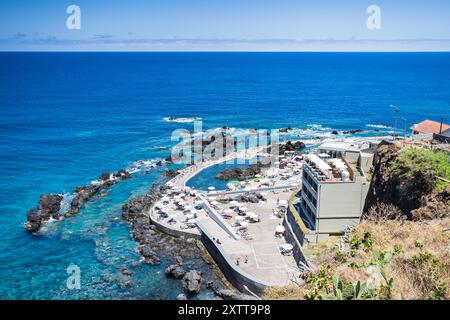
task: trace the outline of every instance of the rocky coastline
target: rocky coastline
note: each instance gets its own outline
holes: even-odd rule
[[[336,130],[334,130],[330,133],[333,135],[343,134],[344,135],[360,133],[364,132],[364,130],[360,129],[351,129],[353,130],[342,131],[340,132]]]
[[[76,187],[68,209],[62,212],[63,204],[62,206],[65,196],[62,194],[47,194],[41,195],[36,209],[28,211],[27,216],[27,221],[25,224],[25,229],[29,232],[33,233],[38,232],[44,223],[52,219],[57,220],[77,214],[83,205],[91,198],[101,190],[105,189],[113,185],[122,180],[131,178],[131,174],[123,169],[111,174],[105,171],[92,185],[80,186]]]
[[[169,278],[180,280],[180,293],[176,299],[179,300],[185,300],[199,293],[205,289],[211,290],[217,297],[227,300],[250,300],[255,298],[227,288],[223,285],[221,281],[206,281],[202,272],[195,269],[189,270],[189,263],[185,262],[194,259],[202,259],[206,265],[211,265],[214,263],[205,258],[205,249],[200,241],[192,238],[179,237],[177,238],[162,233],[152,224],[147,212],[161,197],[161,190],[165,187],[155,183],[146,195],[132,197],[122,206],[122,217],[131,226],[133,239],[139,243],[139,251],[145,263],[156,265],[161,263],[162,257],[170,259],[173,263],[165,269],[165,275]]]
[[[284,155],[287,152],[294,152],[294,151],[302,149],[306,147],[305,143],[301,141],[296,141],[294,142],[288,141],[285,143],[279,144],[279,153],[280,155]]]
[[[161,195],[159,184],[155,183],[146,195],[133,197],[128,200],[122,207],[122,217],[130,226],[132,230],[132,237],[139,245],[139,252],[143,259],[144,263],[155,265],[160,264],[163,256],[173,261],[173,264],[166,268],[165,272],[167,277],[180,280],[182,293],[177,298],[183,300],[190,296],[197,294],[205,287],[205,281],[201,272],[194,269],[188,271],[184,269],[184,261],[192,259],[203,259],[202,245],[197,239],[180,237],[176,238],[159,232],[152,223],[147,213],[149,209],[160,199]],[[218,283],[213,285],[220,287]]]
[[[247,179],[254,178],[256,175],[261,173],[263,169],[269,167],[269,164],[264,164],[261,162],[257,162],[259,163],[249,165],[247,168],[232,168],[223,170],[214,177],[219,180],[226,180],[224,181],[233,180],[237,180],[242,181]]]
[[[88,185],[81,186],[77,186],[72,194],[45,194],[41,195],[36,209],[27,212],[27,221],[24,226],[26,230],[31,233],[35,233],[39,231],[44,223],[53,220],[60,220],[66,217],[72,216],[78,213],[85,203],[91,199],[95,195],[100,194],[102,195],[107,193],[107,189],[113,185],[123,180],[130,179],[135,172],[148,172],[154,168],[163,166],[167,161],[159,161],[154,164],[149,164],[150,161],[144,160],[138,160],[133,163],[133,168],[125,169],[121,169],[113,173],[103,172],[100,177],[95,180]],[[169,173],[173,175],[176,174],[176,171]]]

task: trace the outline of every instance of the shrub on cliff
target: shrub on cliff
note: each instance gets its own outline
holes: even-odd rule
[[[450,153],[443,151],[434,151],[425,149],[405,148],[393,162],[392,167],[394,175],[401,179],[405,179],[415,181],[417,185],[421,185],[422,190],[425,192],[429,192],[436,188],[438,190],[444,190],[448,183],[438,178],[438,177],[450,180]]]
[[[314,271],[303,275],[304,285],[291,285],[283,287],[270,287],[263,298],[270,299],[317,300],[332,299],[450,299],[450,253],[448,249],[450,242],[448,226],[450,222],[449,218],[421,222],[392,220],[381,222],[365,221],[354,228],[345,240],[340,242],[336,246],[336,239],[331,239],[327,242],[310,246],[306,252],[309,260],[319,267]],[[330,250],[323,249],[330,243]],[[319,255],[310,254],[317,250]]]

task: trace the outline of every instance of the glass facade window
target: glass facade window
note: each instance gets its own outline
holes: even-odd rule
[[[307,227],[311,230],[315,230],[315,215],[314,213],[309,207],[304,199],[302,199],[302,201],[300,209],[300,214],[303,221]]]
[[[318,190],[318,184],[309,176],[310,175],[305,172],[307,171],[304,171],[303,174],[303,179],[312,187],[315,192],[319,191]]]

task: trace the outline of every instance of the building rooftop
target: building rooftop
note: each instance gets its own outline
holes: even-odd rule
[[[341,152],[350,151],[357,152],[363,149],[365,149],[370,148],[371,144],[370,142],[366,141],[359,141],[348,139],[341,141],[326,141],[321,144],[317,149],[324,150],[337,151]]]
[[[441,134],[442,136],[446,137],[450,137],[450,129],[446,129],[448,130],[443,130]]]
[[[335,158],[324,160],[318,156],[314,154],[307,154],[305,158],[306,160],[306,164],[313,172],[317,180],[324,182],[347,182],[351,181],[350,174],[350,170],[347,163],[343,159],[339,158]]]
[[[430,120],[425,120],[421,122],[412,126],[411,129],[416,132],[424,134],[430,134],[434,133],[439,134],[439,133],[441,129],[441,123]],[[446,131],[446,130],[450,129],[450,125],[443,123],[442,124],[442,131]]]
[[[324,149],[336,151],[345,151],[352,146],[352,142],[346,141],[329,141],[331,142],[326,142],[322,143],[319,147],[320,149]]]

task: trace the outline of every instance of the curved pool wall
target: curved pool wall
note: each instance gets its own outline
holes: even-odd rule
[[[221,271],[229,282],[237,289],[241,292],[246,294],[259,296],[263,295],[266,288],[269,287],[269,284],[261,280],[254,277],[240,269],[235,264],[222,248],[214,241],[207,229],[201,222],[197,222],[197,226],[201,234],[198,235],[184,231],[176,230],[159,223],[154,219],[150,217],[151,222],[154,224],[159,231],[163,232],[175,237],[194,238],[200,240],[216,263]]]
[[[200,222],[196,223],[201,231],[201,241],[208,251],[228,281],[241,292],[247,294],[261,296],[263,295],[265,291],[270,285],[266,282],[256,278],[245,272],[236,266],[235,264],[222,248],[213,240],[211,235],[205,227]]]
[[[150,220],[151,222],[159,231],[174,237],[182,237],[187,239],[190,238],[200,240],[201,236],[200,234],[190,233],[191,232],[186,232],[168,227],[160,223],[155,219],[153,219],[150,214]]]

